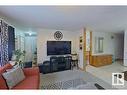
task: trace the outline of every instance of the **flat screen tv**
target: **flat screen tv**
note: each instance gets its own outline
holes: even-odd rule
[[[47,41],[47,55],[62,55],[71,54],[71,41]]]

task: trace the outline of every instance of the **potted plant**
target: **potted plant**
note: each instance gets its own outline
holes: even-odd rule
[[[37,48],[36,51],[32,54],[34,54],[34,57],[32,63],[35,67],[37,64]]]
[[[16,61],[16,64],[18,64],[23,67],[23,65],[25,54],[27,52],[23,51],[20,51],[22,50],[18,49],[14,51],[13,52],[13,59],[11,59]]]

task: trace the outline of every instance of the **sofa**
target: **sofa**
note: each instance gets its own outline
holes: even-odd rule
[[[13,88],[11,89],[39,89],[40,77],[39,68],[38,67],[35,67],[31,68],[24,68],[23,71],[25,75],[25,79],[19,83]],[[6,66],[0,67],[0,89],[8,89],[6,82],[3,77],[2,74],[3,73],[8,69],[11,69],[13,66],[12,65],[8,63],[9,64],[4,65]]]

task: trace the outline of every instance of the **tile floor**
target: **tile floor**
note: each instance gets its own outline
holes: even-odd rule
[[[127,71],[127,67],[123,66],[122,63],[123,65],[122,61],[117,61],[115,62],[110,65],[99,67],[94,67],[90,65],[89,64],[86,68],[86,71],[97,77],[101,79],[107,83],[112,84],[112,73],[123,72],[123,71]],[[127,89],[127,81],[125,81],[125,85],[121,87],[116,87],[118,88]]]

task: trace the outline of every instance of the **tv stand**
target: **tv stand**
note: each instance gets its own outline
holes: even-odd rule
[[[60,71],[67,70],[71,69],[71,63],[72,57],[70,56],[61,56],[57,57],[53,56],[54,57],[50,57],[50,63],[51,67],[50,65],[51,69],[51,73],[52,72]]]

